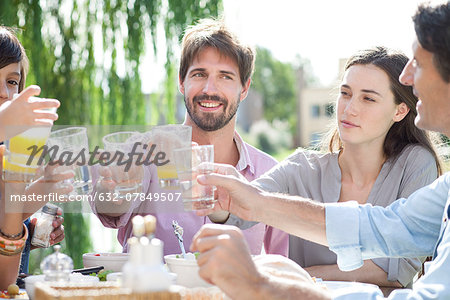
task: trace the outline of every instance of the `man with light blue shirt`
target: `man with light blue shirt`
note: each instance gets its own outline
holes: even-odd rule
[[[355,202],[332,204],[323,204],[299,197],[267,193],[249,184],[234,174],[223,172],[228,175],[215,174],[198,177],[199,183],[216,185],[223,190],[220,205],[235,215],[245,220],[262,222],[303,238],[328,246],[337,254],[339,269],[349,271],[361,267],[364,260],[379,257],[412,257],[433,255],[433,259],[424,276],[415,283],[413,289],[395,290],[388,299],[450,299],[450,229],[448,225],[450,214],[450,173],[446,173],[430,185],[418,190],[406,199],[399,199],[386,208],[367,205],[359,205]],[[201,254],[198,259],[200,274],[204,279],[217,285],[232,298],[268,299],[385,299],[379,289],[345,290],[332,294],[305,281],[276,280],[259,272],[251,259],[239,229],[232,227],[205,226],[197,234],[192,245],[192,250],[199,250]],[[399,80],[404,84],[412,87],[418,97],[416,125],[420,128],[438,131],[450,137],[450,2],[436,6],[421,5],[413,18],[417,38],[413,45],[413,57],[405,67]]]

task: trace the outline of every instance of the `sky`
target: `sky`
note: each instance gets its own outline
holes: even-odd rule
[[[297,55],[310,60],[313,72],[322,85],[327,85],[336,80],[340,58],[347,58],[357,51],[374,46],[380,45],[403,51],[406,55],[410,56],[412,42],[415,36],[411,17],[415,12],[419,3],[425,0],[223,0],[224,10],[224,17],[227,24],[240,38],[254,46],[261,46],[270,50],[275,58],[283,62],[295,62]],[[156,61],[152,53],[145,57],[141,66],[141,72],[144,84],[143,89],[144,93],[152,92],[159,89],[162,81],[161,74],[164,74],[165,45],[158,42],[159,56]],[[164,36],[162,26],[158,35]],[[150,40],[146,48],[151,50]],[[443,0],[431,0],[434,2]]]
[[[294,62],[297,55],[310,60],[314,74],[318,77],[322,84],[328,84],[336,78],[338,70],[338,59],[348,57],[358,50],[378,45],[385,46],[403,51],[406,55],[410,56],[412,42],[415,35],[411,17],[415,12],[419,3],[424,1],[416,0],[275,0],[224,0],[224,14],[227,24],[242,38],[253,45],[258,45],[269,49],[276,58],[284,62]]]

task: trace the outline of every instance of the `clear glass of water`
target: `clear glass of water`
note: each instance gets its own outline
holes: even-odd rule
[[[85,127],[69,127],[51,132],[47,143],[50,159],[50,161],[58,161],[63,164],[57,167],[57,171],[61,171],[72,170],[74,173],[74,177],[63,182],[65,183],[73,185],[73,190],[70,194],[79,195],[92,193],[92,178],[89,164],[89,148],[87,130]],[[52,155],[56,152],[56,156]]]
[[[111,170],[113,180],[116,184],[114,192],[119,199],[127,199],[127,194],[140,193],[141,189],[144,171],[142,162],[147,150],[144,146],[144,135],[138,132],[132,131],[124,131],[109,134],[103,137],[104,150],[110,154],[109,162],[104,165]]]
[[[178,176],[179,183],[181,190],[184,207],[185,211],[207,209],[213,208],[216,201],[214,198],[214,192],[216,187],[212,186],[200,185],[197,181],[197,176],[204,174],[210,174],[213,170],[212,164],[214,161],[214,145],[202,145],[185,148],[177,149],[174,150],[174,158]]]

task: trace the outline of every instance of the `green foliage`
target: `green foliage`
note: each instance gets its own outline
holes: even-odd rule
[[[276,60],[272,55],[269,50],[262,48],[257,48],[257,53],[255,65],[255,71],[252,78],[252,87],[263,95],[264,103],[264,116],[267,121],[271,122],[275,119],[279,119],[288,121],[291,129],[295,128],[296,117],[294,113],[296,110],[296,98],[297,90],[295,72],[293,65]]]
[[[40,85],[42,89],[42,96],[57,98],[63,103],[58,111],[59,117],[58,124],[145,124],[144,98],[141,91],[141,80],[139,74],[139,69],[145,50],[145,39],[151,39],[156,54],[157,28],[158,24],[164,25],[167,50],[166,76],[167,80],[164,102],[157,105],[166,109],[164,115],[168,121],[174,121],[176,86],[176,65],[173,55],[174,45],[178,43],[185,27],[201,17],[218,16],[221,0],[140,0],[128,1],[112,0],[90,1],[48,0],[44,1],[36,0],[22,1],[9,0],[0,2],[0,23],[21,29],[19,37],[27,51],[31,66],[28,82]]]
[[[277,119],[287,121],[289,125],[289,130],[291,134],[295,134],[295,125],[297,121],[295,111],[298,92],[298,85],[296,71],[300,66],[307,71],[306,74],[312,74],[311,67],[309,60],[302,58],[298,56],[295,63],[283,63],[276,59],[268,49],[258,47],[255,64],[255,71],[252,77],[252,88],[261,93],[264,100],[264,116],[267,121],[271,122]],[[313,75],[309,75],[306,79],[306,85],[312,85],[316,84],[317,80]]]
[[[1,0],[0,5],[0,24],[18,28],[18,36],[25,48],[30,61],[30,70],[26,84],[38,84],[42,90],[41,97],[60,99],[62,106],[58,109],[59,119],[56,124],[61,125],[104,125],[108,124],[121,125],[128,124],[132,125],[145,124],[145,105],[141,87],[139,69],[145,50],[145,40],[150,39],[153,44],[153,51],[157,53],[157,26],[163,23],[165,30],[167,69],[165,91],[162,104],[159,97],[151,97],[151,108],[164,109],[163,115],[168,123],[175,120],[176,70],[173,54],[173,45],[177,44],[184,28],[198,19],[206,17],[217,17],[221,4],[221,0],[100,0],[96,1],[82,0],[73,1],[69,0]],[[64,224],[66,232],[65,250],[73,259],[76,268],[81,266],[81,254],[90,250],[89,229],[82,214],[66,214]],[[43,250],[34,250],[32,257],[41,260],[44,255]],[[39,265],[32,262],[31,272]]]
[[[276,155],[277,153],[284,152],[285,149],[290,149],[292,140],[288,128],[288,123],[284,121],[276,120],[270,123],[265,120],[261,120],[253,124],[250,130],[248,138],[249,143],[261,150],[272,155]]]

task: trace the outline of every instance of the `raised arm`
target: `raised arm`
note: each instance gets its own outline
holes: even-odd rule
[[[446,204],[450,185],[450,174],[446,174],[431,184],[417,191],[406,199],[399,199],[387,207],[373,207],[369,205],[359,206],[355,203],[327,205],[326,209],[327,239],[330,247],[338,256],[338,264],[341,270],[352,270],[361,267],[363,259],[370,259],[378,257],[408,257],[427,256],[432,254],[439,235],[444,208]]]
[[[198,183],[214,185],[218,188],[218,199],[220,208],[229,212],[245,220],[261,222],[279,229],[291,234],[302,237],[321,244],[326,245],[325,216],[325,206],[305,198],[280,194],[269,193],[253,186],[249,182],[231,175],[214,174],[198,176]]]

